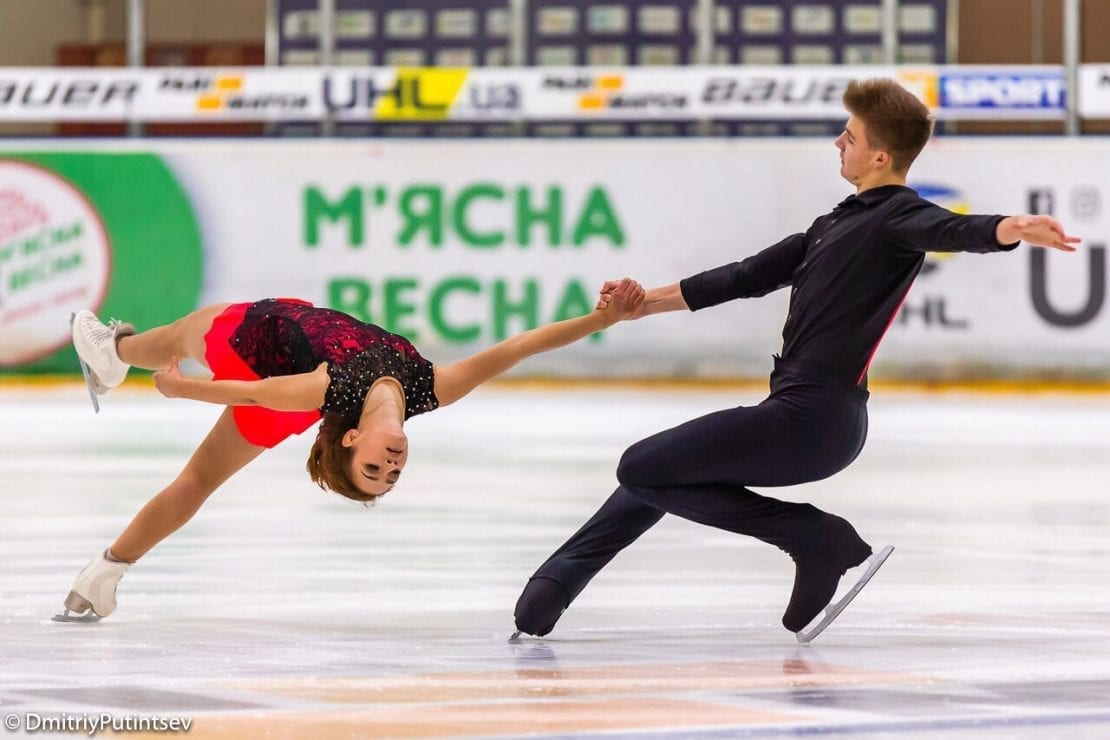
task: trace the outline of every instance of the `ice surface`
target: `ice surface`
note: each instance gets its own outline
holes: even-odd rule
[[[160,398],[149,389],[113,391],[94,416],[82,385],[36,388],[5,383],[0,390],[0,715],[190,717],[190,737],[407,737],[469,735],[771,737],[807,734],[862,737],[1105,738],[1110,729],[1110,396],[873,395],[869,446],[852,467],[831,479],[774,493],[844,514],[873,545],[894,544],[897,552],[837,622],[810,645],[801,646],[779,624],[794,572],[784,554],[758,542],[668,517],[596,577],[547,639],[509,644],[513,604],[528,575],[609,495],[619,452],[640,437],[713,409],[759,400],[755,392],[497,387],[409,423],[412,454],[402,483],[379,505],[368,510],[314,488],[302,469],[310,438],[298,438],[266,454],[214,495],[196,518],[126,573],[116,614],[93,626],[51,623],[77,572],[182,465],[218,414],[217,407]]]

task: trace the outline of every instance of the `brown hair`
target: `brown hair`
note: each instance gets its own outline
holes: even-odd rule
[[[894,172],[905,173],[924,147],[932,133],[933,123],[927,107],[911,93],[891,79],[872,79],[867,81],[851,80],[843,96],[843,102],[848,111],[864,123],[868,142],[871,147],[885,150],[891,155]]]
[[[368,494],[358,489],[352,481],[348,471],[352,453],[351,448],[342,445],[342,437],[350,427],[339,414],[325,412],[316,438],[311,448],[306,468],[312,480],[324,490],[330,490],[352,500],[366,504],[373,504],[381,494]]]

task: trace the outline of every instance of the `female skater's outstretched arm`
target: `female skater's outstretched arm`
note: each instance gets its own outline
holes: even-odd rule
[[[315,371],[283,376],[277,376],[256,380],[221,380],[215,381],[185,377],[181,375],[177,357],[173,357],[167,369],[154,372],[153,378],[160,393],[169,398],[183,398],[231,406],[260,406],[279,411],[308,411],[317,409],[323,404],[327,387],[329,382],[325,363],[320,364]]]
[[[441,407],[459,400],[475,388],[507,371],[527,357],[564,346],[630,317],[640,310],[645,294],[644,289],[636,282],[626,278],[620,281],[606,282],[605,303],[589,314],[553,323],[518,334],[470,357],[446,366],[437,367],[435,373],[435,391]]]

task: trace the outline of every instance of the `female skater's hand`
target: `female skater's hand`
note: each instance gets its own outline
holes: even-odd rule
[[[601,291],[596,309],[603,312],[608,325],[624,320],[638,318],[642,314],[645,295],[645,289],[637,282],[629,278],[625,278],[619,281],[607,281]]]
[[[178,359],[173,357],[168,367],[164,370],[154,372],[153,377],[156,387],[161,394],[168,398],[180,397],[181,384],[184,380],[180,372]]]

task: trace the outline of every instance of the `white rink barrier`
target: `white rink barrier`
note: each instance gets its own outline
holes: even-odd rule
[[[77,144],[9,143],[0,157],[17,158],[36,152],[103,155],[106,171],[117,155],[140,152],[157,154],[180,184],[196,217],[203,249],[200,303],[289,295],[340,308],[409,336],[435,362],[460,357],[524,328],[588,310],[603,280],[632,275],[651,288],[748,255],[808,225],[853,190],[838,175],[838,155],[830,140],[481,141],[154,142]],[[911,184],[924,195],[958,212],[1052,212],[1085,241],[1075,255],[1023,247],[1009,254],[932,256],[876,357],[877,375],[927,378],[1010,376],[1110,377],[1110,309],[1106,296],[1110,190],[1105,177],[1110,141],[994,139],[935,140],[915,165]],[[693,314],[671,314],[625,324],[577,345],[530,360],[517,373],[586,376],[759,376],[779,347],[787,296],[785,289],[765,298],[736,302]],[[0,238],[0,278],[19,264]],[[0,288],[0,339],[20,322],[3,318],[4,292]],[[158,209],[134,214],[157,233]],[[19,180],[8,177],[0,191],[19,192]],[[156,237],[143,242],[145,249],[159,250]],[[23,202],[40,197],[26,189]]]

